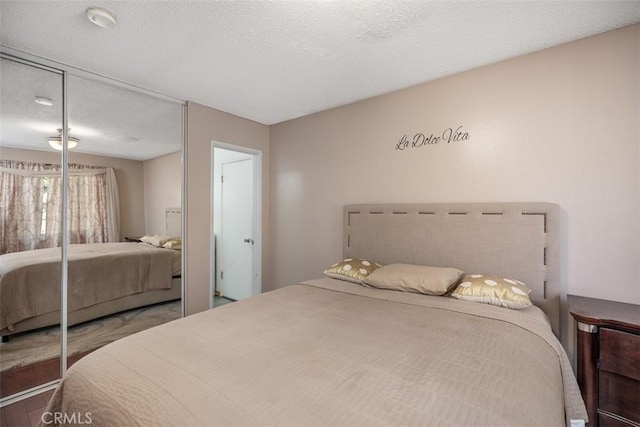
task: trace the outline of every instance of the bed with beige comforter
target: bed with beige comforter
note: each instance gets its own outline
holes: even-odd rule
[[[160,249],[144,243],[99,243],[97,244],[74,244],[68,246],[68,310],[71,312],[132,295],[148,291],[170,289],[172,285],[172,276],[180,274],[180,252],[169,249]],[[22,321],[53,312],[58,312],[60,308],[61,248],[48,248],[0,255],[0,330],[3,335],[11,333],[15,325]]]
[[[585,420],[586,414],[571,367],[543,312],[535,306],[516,310],[448,298],[368,288],[352,283],[325,278],[277,290],[165,324],[113,343],[89,355],[70,368],[55,393],[46,411],[90,418],[92,426],[257,426],[262,425],[295,426],[388,426],[411,425],[436,426],[563,426],[571,420]]]

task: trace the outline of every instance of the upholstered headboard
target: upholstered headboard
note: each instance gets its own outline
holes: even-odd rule
[[[560,337],[560,307],[561,289],[559,269],[559,206],[549,203],[435,203],[431,204],[364,204],[348,205],[344,207],[344,236],[343,251],[345,258],[354,257],[365,258],[384,264],[401,263],[458,268],[470,274],[475,273],[493,274],[524,281],[532,291],[530,295],[532,302],[544,310],[551,322],[554,333]]]
[[[181,231],[182,227],[181,220],[181,208],[177,207],[175,208],[166,208],[165,212],[166,222],[165,228],[165,233],[170,236],[180,236],[182,235]]]

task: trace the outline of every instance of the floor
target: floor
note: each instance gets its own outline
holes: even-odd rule
[[[19,391],[24,390],[55,380],[59,378],[60,358],[50,360],[0,373],[0,397],[8,396]],[[7,406],[0,408],[0,426],[14,427],[37,426],[50,398],[54,390],[50,390]],[[70,366],[89,352],[68,358],[68,366]]]
[[[5,372],[0,372],[0,397],[11,395],[17,391],[26,389],[55,380],[59,377],[59,358]],[[0,409],[0,426],[13,427],[32,427],[37,426],[54,391],[50,390],[1,408]],[[218,307],[235,301],[223,297],[215,296],[213,306]],[[85,353],[69,358],[69,366],[82,357],[89,353]]]
[[[0,409],[0,425],[10,427],[33,427],[37,426],[49,400],[53,394],[54,390],[48,391],[7,406]]]
[[[221,296],[214,296],[213,305],[214,308],[219,306],[233,302],[235,302],[234,300]]]

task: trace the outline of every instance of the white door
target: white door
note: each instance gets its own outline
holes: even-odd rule
[[[253,274],[252,258],[254,241],[253,232],[253,171],[252,158],[224,163],[222,164],[221,191],[221,229],[218,249],[220,265],[217,289],[221,296],[236,300],[252,296]]]

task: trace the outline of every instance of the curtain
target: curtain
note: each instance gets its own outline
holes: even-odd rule
[[[0,254],[12,252],[31,250],[39,248],[42,231],[43,195],[47,185],[47,173],[43,173],[44,165],[35,163],[2,160],[0,164]]]
[[[0,201],[3,238],[0,253],[12,252],[39,248],[60,246],[62,242],[62,186],[61,167],[57,165],[46,167],[41,164],[27,164],[33,169],[9,167],[14,166],[3,160],[0,164]],[[68,170],[68,208],[69,243],[98,243],[119,241],[119,194],[114,169],[76,164],[70,164]],[[46,189],[46,197],[42,195]]]

